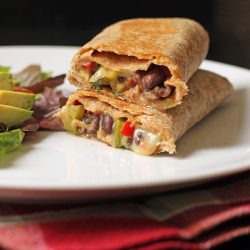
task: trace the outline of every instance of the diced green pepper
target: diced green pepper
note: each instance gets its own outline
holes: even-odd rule
[[[95,82],[93,82],[91,88],[94,90],[100,90],[101,88],[102,83],[102,79],[100,79]]]
[[[90,71],[89,71],[85,69],[81,70],[80,70],[79,74],[80,72],[80,77],[84,80],[82,81],[88,82],[90,78],[91,74]]]
[[[120,83],[116,85],[116,89],[115,90],[119,93],[124,92],[126,88],[125,84],[121,83]]]
[[[174,104],[174,100],[172,98],[168,98],[165,100],[166,108],[171,108]]]
[[[121,137],[122,139],[121,130],[124,123],[124,121],[120,119],[118,121],[117,119],[114,126],[113,135],[113,146],[118,148],[122,146],[121,143]]]
[[[116,79],[118,75],[118,72],[111,70],[106,70],[105,79],[106,77],[107,81],[112,81]]]
[[[118,74],[119,73],[110,69],[105,68],[102,66],[101,65],[97,71],[96,71],[94,75],[92,75],[89,81],[92,83],[97,81],[101,79],[102,79],[102,83],[105,85],[106,85],[117,78]]]
[[[113,91],[115,92],[112,92],[115,97],[116,95],[116,97],[120,95],[121,94],[117,91]]]
[[[68,107],[67,105],[67,110],[63,113],[62,117],[62,121],[65,129],[66,130],[73,133],[76,133],[76,131],[74,127],[72,125],[72,121],[75,120],[81,120],[83,118],[85,111],[85,109],[83,105],[69,105]]]

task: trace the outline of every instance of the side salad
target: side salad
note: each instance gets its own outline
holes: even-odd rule
[[[55,117],[54,115],[59,108],[65,104],[67,99],[62,91],[56,89],[55,87],[63,83],[65,78],[65,74],[60,75],[53,77],[51,72],[43,72],[40,65],[30,65],[19,72],[13,75],[10,67],[0,66],[0,155],[10,152],[19,147],[27,133],[32,132],[37,132],[39,129],[64,130],[60,120]]]

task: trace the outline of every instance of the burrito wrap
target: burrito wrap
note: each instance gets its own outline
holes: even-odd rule
[[[167,151],[171,154],[175,152],[175,142],[191,127],[199,121],[214,109],[230,95],[233,89],[232,86],[227,79],[214,73],[203,70],[198,70],[188,82],[189,94],[184,97],[182,105],[163,111],[146,107],[142,107],[135,104],[120,100],[113,97],[111,93],[106,93],[107,95],[94,91],[80,90],[69,97],[67,105],[73,104],[76,100],[83,104],[86,110],[94,112],[101,110],[109,114],[116,119],[123,117],[127,118],[134,124],[142,129],[149,131],[159,136],[160,142],[154,154]],[[79,121],[77,126],[81,126],[81,122]]]
[[[78,65],[83,60],[91,60],[107,68],[117,71],[126,71],[135,72],[138,70],[147,70],[151,64],[165,66],[169,69],[171,76],[165,83],[175,87],[175,90],[173,98],[174,102],[171,107],[181,103],[183,96],[187,94],[188,89],[186,83],[198,68],[200,64],[207,54],[209,40],[208,35],[201,25],[192,20],[183,18],[151,18],[146,19],[141,18],[121,21],[110,26],[105,29],[79,50],[73,58],[69,78],[70,82],[80,88],[90,88],[91,86],[80,77]],[[133,88],[129,90],[121,93],[117,98],[124,99],[130,102],[138,103],[151,106],[160,109],[164,109],[168,108],[163,100],[146,100],[140,96],[136,96],[139,92]]]

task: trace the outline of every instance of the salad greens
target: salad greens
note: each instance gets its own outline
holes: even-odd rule
[[[46,71],[40,73],[41,80],[45,80],[53,76],[53,72],[51,71],[47,71],[45,72]]]
[[[0,64],[0,73],[4,73],[9,74],[11,69],[11,67],[7,66],[1,66]]]
[[[25,135],[24,131],[36,131],[40,128],[39,122],[44,118],[48,118],[47,113],[51,114],[60,107],[58,104],[62,95],[60,92],[52,90],[58,85],[63,83],[65,75],[61,75],[56,77],[52,77],[52,71],[46,72],[41,71],[40,65],[30,65],[17,74],[11,74],[11,67],[0,65],[0,156],[14,150],[20,146]],[[43,121],[43,123],[46,128],[50,128],[50,124]],[[52,107],[47,107],[48,103],[53,103]],[[53,124],[54,127],[55,122]]]
[[[24,137],[24,132],[21,131],[21,129],[16,129],[9,131],[0,133],[0,155],[10,152],[14,150],[20,146],[22,141]]]

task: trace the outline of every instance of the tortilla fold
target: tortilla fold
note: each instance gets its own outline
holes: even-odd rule
[[[146,70],[152,65],[166,66],[170,72],[170,77],[164,82],[170,86],[174,86],[175,90],[173,95],[171,104],[163,98],[152,100],[143,97],[136,86],[126,91],[119,94],[116,98],[137,104],[153,107],[160,110],[171,108],[181,103],[183,98],[188,92],[187,82],[196,71],[208,52],[209,40],[208,34],[202,26],[193,20],[182,18],[137,18],[118,22],[106,28],[80,49],[73,58],[68,78],[71,83],[81,89],[90,89],[92,84],[82,79],[80,72],[81,68],[79,66],[82,61],[90,60],[115,71],[124,71],[135,72],[139,70]],[[105,94],[113,92],[110,88],[99,91]]]
[[[67,102],[66,107],[61,110],[61,116],[67,110],[67,106],[74,104],[75,102],[80,103],[86,108],[84,109],[93,112],[101,111],[107,113],[115,119],[124,118],[124,117],[128,119],[133,123],[135,127],[157,134],[159,138],[159,142],[157,147],[153,154],[163,152],[167,152],[171,154],[175,153],[176,149],[176,141],[190,128],[207,115],[226,99],[233,92],[233,87],[227,79],[214,73],[203,70],[198,70],[188,82],[189,90],[189,94],[184,97],[182,105],[176,107],[165,111],[161,111],[146,107],[142,107],[138,105],[117,99],[111,96],[107,96],[95,91],[80,90],[72,94]],[[83,121],[75,120],[76,130],[81,131],[80,135],[88,136],[82,127]],[[111,145],[111,143],[102,138],[97,138]]]

